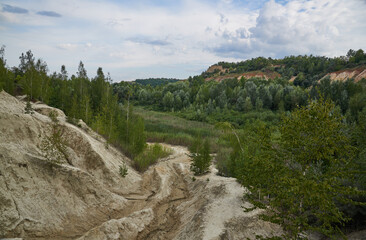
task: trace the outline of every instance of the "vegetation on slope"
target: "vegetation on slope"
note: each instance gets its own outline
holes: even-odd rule
[[[260,57],[236,63],[220,62],[216,65],[222,67],[222,71],[206,72],[202,73],[202,77],[206,78],[219,75],[223,75],[233,73],[244,73],[252,71],[273,72],[277,72],[284,78],[289,80],[291,78],[295,76],[296,78],[293,84],[305,87],[309,87],[326,74],[348,68],[352,68],[366,63],[366,55],[362,49],[357,50],[357,51],[350,49],[345,56],[331,58],[320,56],[307,55],[303,56],[289,56],[282,59],[276,59]]]
[[[142,154],[148,154],[143,153],[147,146],[143,119],[139,116],[133,113],[132,105],[129,101],[129,91],[123,94],[127,100],[124,106],[118,103],[116,93],[114,95],[109,74],[105,75],[101,67],[97,69],[97,74],[94,78],[89,78],[83,63],[80,61],[77,74],[69,77],[64,64],[61,68],[60,73],[48,74],[47,64],[40,59],[36,60],[31,51],[24,53],[20,56],[20,63],[18,67],[8,68],[4,56],[4,46],[0,51],[0,90],[3,89],[13,95],[26,94],[29,101],[34,101],[39,100],[49,105],[63,110],[67,116],[68,122],[79,125],[79,118],[92,127],[95,131],[104,136],[107,140],[107,145],[112,144],[118,147],[128,156],[134,158]]]
[[[324,77],[327,73],[364,64],[366,59],[366,54],[361,50],[356,51],[350,50],[345,57],[331,58],[308,56],[288,57],[278,60],[259,58],[239,63],[218,63],[222,67],[199,76],[191,77],[186,81],[154,87],[133,86],[130,100],[146,109],[164,112],[165,115],[177,116],[192,120],[227,126],[223,134],[218,134],[213,142],[218,143],[216,159],[220,174],[235,177],[245,186],[251,189],[248,196],[257,207],[271,206],[274,212],[265,219],[282,224],[287,231],[287,237],[296,238],[308,230],[317,231],[332,237],[347,221],[351,227],[365,225],[366,211],[363,205],[354,206],[354,201],[365,202],[365,194],[358,190],[365,190],[364,172],[365,158],[363,145],[365,140],[361,135],[364,123],[362,118],[366,103],[366,80],[331,81],[329,77]],[[244,79],[230,78],[218,82],[204,80],[209,76],[242,73],[249,71],[268,71],[277,71],[282,77],[271,79],[254,78]],[[129,83],[114,84],[116,93],[123,92]],[[156,135],[169,130],[156,127]],[[154,126],[161,124],[157,118]],[[296,75],[294,82],[288,80]]]
[[[181,145],[189,147],[193,142],[196,137],[200,136],[209,140],[211,144],[211,148],[214,152],[218,150],[217,139],[221,133],[210,124],[202,122],[194,121],[187,120],[173,115],[168,113],[162,112],[158,112],[144,109],[141,107],[135,107],[134,111],[136,115],[140,116],[144,118],[147,141],[152,142],[163,142],[168,143],[174,145]]]

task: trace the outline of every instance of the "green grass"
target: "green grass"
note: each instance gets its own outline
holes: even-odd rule
[[[134,158],[135,166],[136,169],[141,172],[145,171],[149,166],[153,164],[159,159],[164,158],[172,154],[172,150],[169,148],[163,147],[162,145],[155,143],[156,144],[148,145],[146,148],[143,152]]]
[[[221,133],[219,130],[215,129],[213,125],[207,123],[195,121],[188,120],[172,115],[172,113],[158,112],[147,110],[141,107],[134,107],[134,113],[144,118],[145,126],[145,130],[147,134],[147,141],[152,142],[162,142],[174,145],[190,146],[193,141],[194,137],[200,136],[203,138],[208,138],[210,142],[212,151],[216,152],[218,148],[217,141]]]

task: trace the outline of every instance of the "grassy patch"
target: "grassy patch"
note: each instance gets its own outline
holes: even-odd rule
[[[141,107],[134,107],[134,113],[144,118],[145,124],[145,129],[147,136],[147,141],[154,142],[164,142],[169,144],[176,145],[190,146],[194,138],[200,136],[209,139],[211,146],[212,152],[216,152],[218,148],[217,141],[221,133],[220,131],[214,128],[214,126],[208,123],[201,122],[188,120],[173,115],[172,113],[158,112],[147,110]]]
[[[143,152],[134,158],[135,166],[136,169],[141,172],[145,171],[149,166],[155,163],[158,159],[167,157],[168,156],[172,153],[172,150],[168,148],[164,147],[160,144],[154,143],[156,144],[148,145],[146,148]]]

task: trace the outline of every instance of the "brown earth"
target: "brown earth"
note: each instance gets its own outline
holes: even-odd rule
[[[366,66],[360,66],[362,67],[358,67],[349,69],[344,69],[339,71],[333,72],[328,74],[323,77],[324,78],[329,76],[332,81],[345,81],[352,78],[357,82],[364,78],[366,78]]]
[[[204,79],[207,81],[215,80],[214,81],[220,82],[226,79],[230,79],[235,78],[239,80],[243,77],[244,78],[248,79],[253,78],[259,78],[267,80],[281,77],[282,76],[278,73],[273,71],[268,71],[264,72],[260,71],[250,71],[252,72],[240,73],[242,74],[236,73],[230,73],[228,74],[215,76]]]
[[[268,71],[264,72],[260,71],[251,71],[253,72],[248,72],[240,75],[238,78],[239,80],[242,77],[249,79],[250,78],[262,78],[266,80],[271,79],[273,79],[281,77],[282,76],[278,73],[273,71]]]
[[[216,71],[220,72],[224,72],[225,71],[223,67],[219,65],[213,65],[209,67],[206,72],[211,73],[212,73]]]

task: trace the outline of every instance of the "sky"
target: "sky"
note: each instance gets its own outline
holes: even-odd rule
[[[265,57],[280,58],[291,55],[318,55],[331,57],[345,55],[349,49],[366,49],[366,0],[179,0],[56,0],[0,0],[0,45],[5,45],[5,55],[8,67],[19,66],[19,56],[30,49],[35,57],[46,61],[50,73],[59,72],[63,64],[70,75],[76,74],[79,62],[83,62],[90,78],[95,76],[98,67],[102,67],[105,74],[109,72],[114,82],[134,80],[139,78],[160,77],[184,79],[201,73],[211,65],[221,61],[235,62],[261,56]]]

